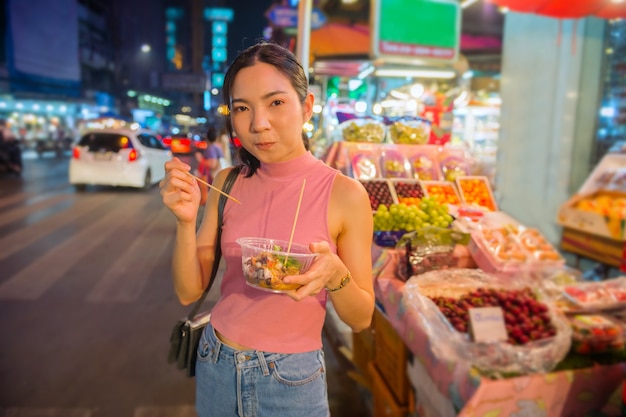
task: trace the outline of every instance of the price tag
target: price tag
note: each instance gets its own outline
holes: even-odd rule
[[[487,343],[499,341],[506,341],[508,337],[502,310],[500,307],[482,307],[480,308],[470,308],[468,311],[469,315],[470,335],[475,342],[482,342]]]

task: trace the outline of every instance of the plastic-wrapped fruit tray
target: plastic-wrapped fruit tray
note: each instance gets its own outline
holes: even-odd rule
[[[515,273],[524,270],[532,270],[549,267],[562,267],[564,260],[559,253],[538,230],[525,227],[511,217],[501,212],[487,212],[471,229],[472,239],[468,247],[470,253],[479,267],[487,272],[502,272]]]
[[[477,206],[490,211],[498,211],[497,204],[487,177],[481,176],[462,176],[456,178],[457,188],[464,203],[470,206]]]
[[[421,184],[425,195],[431,197],[435,198],[435,200],[441,204],[461,205],[461,199],[459,196],[454,183],[446,181],[422,181]]]
[[[368,180],[360,180],[367,192],[369,197],[372,210],[377,210],[379,205],[384,205],[388,207],[392,204],[398,201],[394,189],[389,180],[385,179],[372,179]]]
[[[382,178],[408,178],[409,176],[410,169],[408,169],[408,163],[404,155],[399,150],[391,148],[385,148],[381,153],[380,163]]]
[[[424,192],[421,185],[419,181],[415,180],[403,179],[392,179],[391,183],[397,197],[397,201],[401,203],[405,198],[412,199],[420,199],[424,196]]]

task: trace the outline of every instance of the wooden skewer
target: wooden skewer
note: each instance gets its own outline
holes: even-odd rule
[[[301,204],[302,199],[305,186],[306,182],[306,179],[304,179],[302,184],[298,202],[297,205],[296,211],[293,223],[290,237],[284,263],[286,265],[287,261],[290,251],[297,221]]]
[[[213,186],[207,182],[196,176],[187,171],[185,171],[187,174],[194,178],[201,183],[216,191],[221,194],[239,204],[241,204],[241,202],[235,198],[219,189],[219,188]]]

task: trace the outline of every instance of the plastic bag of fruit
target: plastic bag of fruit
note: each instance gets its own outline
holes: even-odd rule
[[[399,262],[397,272],[399,277],[405,281],[413,275],[418,275],[433,270],[460,267],[460,254],[459,245],[467,245],[470,239],[470,235],[450,228],[445,228],[433,226],[428,226],[416,230],[412,232],[404,234],[396,246],[399,248],[404,249],[402,258],[402,262]]]
[[[500,377],[549,372],[564,358],[570,349],[572,332],[567,320],[539,290],[522,277],[515,281],[476,269],[447,269],[427,272],[410,278],[405,285],[403,301],[407,309],[414,309],[422,321],[420,325],[428,335],[434,355],[447,362],[465,361],[488,377]],[[467,309],[476,307],[500,307],[503,313],[508,341],[474,342],[469,335]]]

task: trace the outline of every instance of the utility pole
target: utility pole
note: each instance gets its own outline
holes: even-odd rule
[[[308,80],[309,77],[309,68],[310,46],[311,23],[312,7],[312,0],[299,0],[298,9],[298,22],[297,45],[296,50],[297,56],[303,67]]]
[[[204,74],[202,64],[204,53],[204,44],[203,40],[204,36],[203,5],[203,0],[191,0],[191,31],[192,43],[191,60],[192,74],[197,75]],[[203,92],[193,92],[192,94],[193,106],[197,117],[204,114],[199,111],[203,109]]]

